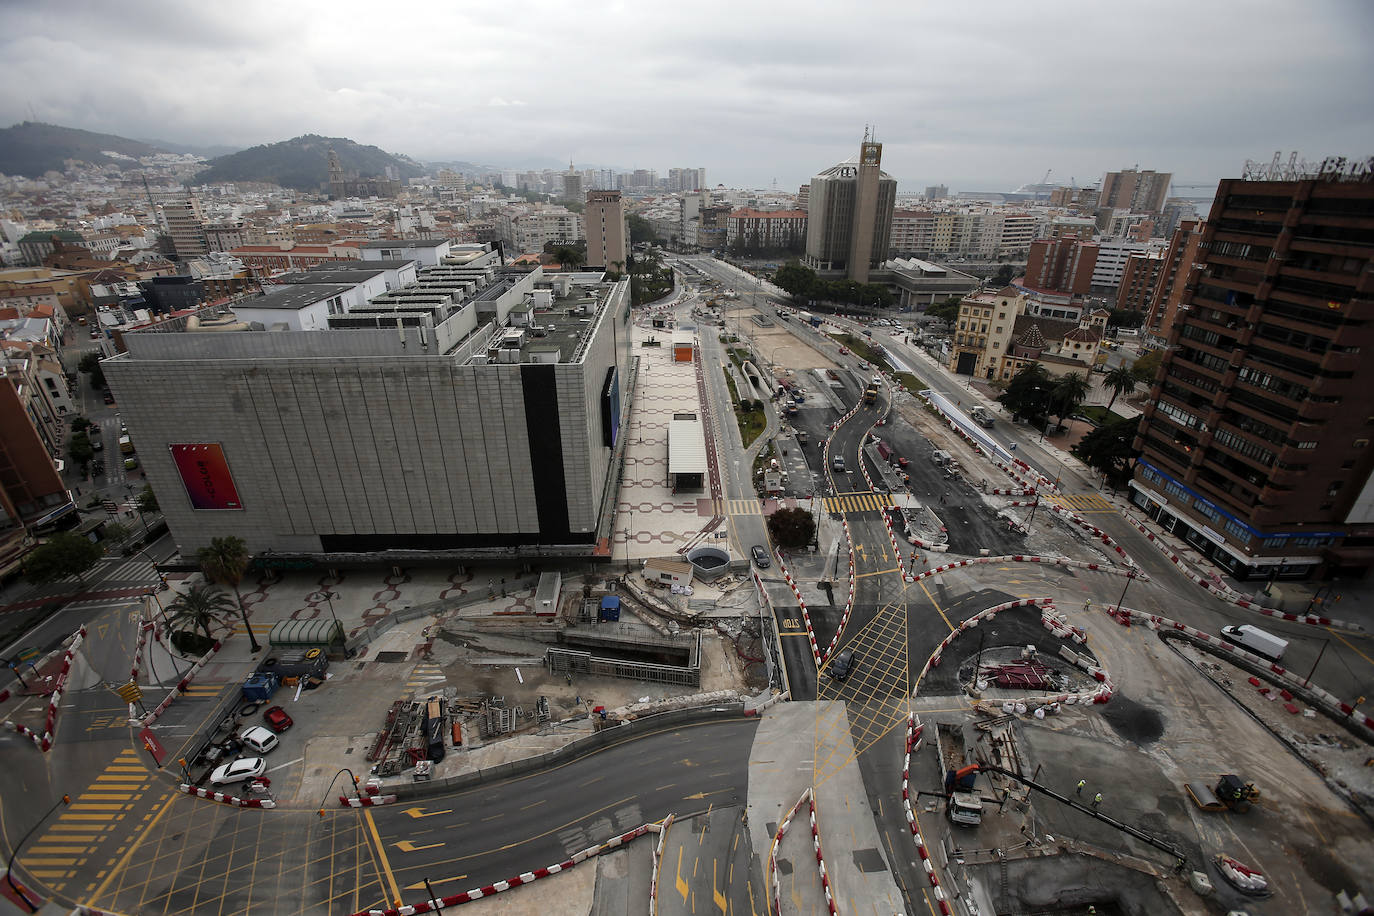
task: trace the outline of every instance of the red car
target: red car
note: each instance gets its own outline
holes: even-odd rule
[[[273,706],[265,710],[264,715],[264,719],[273,732],[280,733],[292,727],[293,721],[289,715],[279,706]]]

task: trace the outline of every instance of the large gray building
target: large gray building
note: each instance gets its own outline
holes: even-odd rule
[[[620,393],[630,367],[628,282],[598,282],[598,274],[545,278],[540,272],[497,271],[485,286],[464,277],[440,280],[441,264],[416,287],[390,292],[370,304],[327,317],[327,330],[279,330],[244,321],[227,309],[209,310],[124,335],[127,351],[102,364],[181,554],[186,557],[218,536],[242,536],[250,551],[337,565],[352,562],[546,556],[595,557],[604,554],[614,496],[619,433],[629,400]]]
[[[812,178],[809,184],[807,211],[809,216],[804,264],[821,274],[840,274],[859,283],[868,283],[869,274],[886,255],[896,197],[897,181],[880,169],[882,145],[866,137],[857,156],[831,167]]]

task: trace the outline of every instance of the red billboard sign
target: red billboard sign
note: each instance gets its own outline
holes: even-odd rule
[[[243,508],[221,446],[217,443],[200,443],[196,444],[171,444],[169,448],[194,509],[215,510],[235,510]]]

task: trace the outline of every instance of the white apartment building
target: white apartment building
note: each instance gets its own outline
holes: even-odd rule
[[[562,207],[541,207],[523,212],[506,211],[498,220],[497,229],[499,237],[520,252],[541,252],[547,243],[570,244],[584,238],[582,217]]]
[[[1144,254],[1163,250],[1167,246],[1163,240],[1152,240],[1148,242],[1138,242],[1121,239],[1098,240],[1098,253],[1091,281],[1093,289],[1115,289],[1120,286],[1128,258],[1133,254]]]

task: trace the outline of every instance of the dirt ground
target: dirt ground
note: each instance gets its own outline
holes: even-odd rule
[[[724,313],[727,328],[731,330],[738,326],[741,336],[748,337],[754,341],[759,355],[777,367],[803,371],[836,368],[836,362],[797,336],[800,331],[796,318],[782,321],[771,315],[772,309],[764,305],[764,311],[756,310],[746,301],[740,301],[732,304]],[[764,313],[774,324],[770,327],[761,326],[753,321],[752,316]]]

